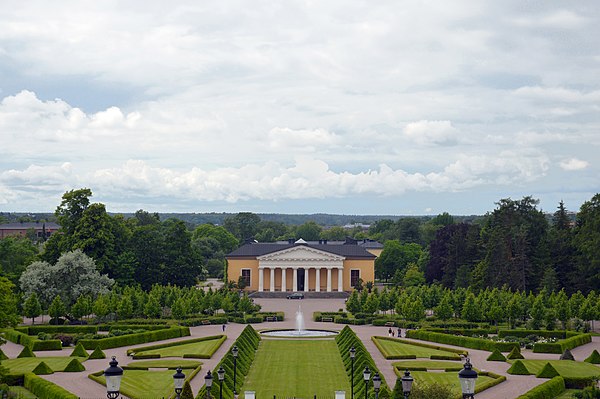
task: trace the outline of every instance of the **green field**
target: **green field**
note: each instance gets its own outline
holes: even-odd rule
[[[349,379],[346,373],[336,344],[333,339],[321,340],[274,340],[262,339],[253,364],[243,386],[239,391],[256,391],[256,397],[271,398],[275,395],[279,397],[313,397],[314,395],[331,397],[334,391],[339,390],[351,391]]]
[[[155,360],[137,361],[131,362],[123,367],[128,368],[164,368],[175,369],[180,366],[183,369],[194,369],[198,367],[203,363],[195,360],[173,359],[162,359],[160,360]]]
[[[32,371],[37,365],[43,361],[55,372],[64,370],[65,368],[74,357],[36,357],[34,358],[25,358],[9,359],[2,361],[2,365],[8,368],[12,374],[18,374]],[[80,362],[84,362],[88,358],[82,357],[78,357]]]
[[[421,368],[425,367],[429,370],[443,370],[447,368],[463,368],[463,363],[454,361],[432,360],[408,360],[404,361],[393,362],[393,366],[398,368],[400,371],[409,370],[413,368]]]
[[[461,392],[460,383],[458,377],[458,372],[435,372],[415,371],[411,372],[416,384],[421,383],[425,383],[429,385],[433,384],[438,385],[442,384],[451,386],[455,392],[459,393]],[[476,388],[481,385],[487,382],[493,381],[495,379],[488,376],[480,376],[476,379]]]
[[[160,398],[168,398],[174,391],[173,370],[161,370],[157,371],[137,370],[125,370],[121,384],[121,393],[133,399]],[[93,378],[104,385],[106,380],[103,375]]]
[[[414,355],[418,358],[429,358],[433,355],[442,356],[452,356],[459,360],[461,359],[456,353],[442,350],[433,349],[392,340],[382,339],[375,337],[373,339],[379,344],[378,348],[382,351],[383,356],[387,358],[398,356]]]
[[[546,363],[550,363],[562,377],[577,377],[600,376],[600,368],[599,366],[584,362],[569,361],[563,360],[520,360],[533,375],[539,373]]]
[[[188,344],[177,344],[172,346],[136,352],[136,356],[141,355],[160,355],[160,357],[182,357],[187,354],[200,355],[204,356],[208,358],[217,350],[222,343],[222,340],[218,339],[212,339],[203,341],[187,343]]]

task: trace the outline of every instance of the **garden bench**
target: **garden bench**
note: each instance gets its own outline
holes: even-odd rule
[[[202,320],[201,324],[204,325],[209,325],[212,323],[208,320]]]
[[[385,326],[388,327],[392,327],[396,324],[392,321],[389,321],[385,323]]]
[[[322,317],[321,320],[323,322],[333,322],[333,318],[331,317]]]
[[[275,316],[269,316],[265,317],[265,319],[267,322],[275,322],[277,321],[277,317]]]

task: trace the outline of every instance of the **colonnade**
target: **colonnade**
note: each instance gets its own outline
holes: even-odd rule
[[[343,289],[343,267],[312,267],[308,266],[304,267],[300,266],[286,267],[277,267],[261,266],[258,270],[258,279],[259,277],[258,291],[261,292],[265,291],[264,282],[264,272],[270,273],[269,278],[269,287],[268,291],[272,292],[276,291],[276,278],[275,273],[277,269],[281,269],[280,286],[280,291],[284,292],[288,290],[287,283],[287,271],[291,268],[292,278],[292,282],[291,291],[297,292],[299,287],[299,282],[298,273],[299,269],[304,269],[304,292],[312,291],[321,292],[321,269],[327,269],[326,280],[326,292],[332,292],[332,270],[337,269],[338,278],[337,291],[342,293]],[[311,268],[315,270],[315,280],[311,290],[310,272]]]

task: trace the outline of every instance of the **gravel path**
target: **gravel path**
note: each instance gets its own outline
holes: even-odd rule
[[[285,320],[281,322],[265,323],[254,326],[258,329],[279,328],[295,328],[295,314],[301,306],[306,329],[320,329],[341,330],[342,325],[312,321],[312,314],[316,311],[337,311],[344,308],[344,299],[306,299],[301,301],[269,298],[258,298],[254,301],[261,305],[263,311],[285,311]],[[56,373],[43,377],[63,387],[83,399],[106,398],[106,388],[88,378],[88,374],[105,369],[111,356],[116,356],[121,366],[134,361],[125,354],[129,349],[153,344],[151,343],[105,350],[107,359],[85,361],[86,373]],[[478,399],[514,398],[545,381],[534,376],[515,376],[505,373],[510,365],[503,362],[490,362],[486,361],[489,351],[469,350],[469,355],[474,366],[481,370],[492,371],[507,377],[507,381],[476,395]],[[371,340],[371,336],[387,336],[389,328],[370,326],[351,326],[372,356],[383,377],[390,388],[394,387],[396,379],[392,364],[398,360],[386,360]],[[204,377],[208,369],[212,371],[231,347],[245,326],[237,324],[227,324],[225,332],[227,339],[211,359],[203,359],[202,369],[191,381],[193,392],[197,393],[204,383]],[[192,338],[223,334],[222,325],[190,327],[191,336],[167,340],[161,342],[174,342]],[[584,346],[575,348],[572,352],[577,360],[583,360],[595,349],[600,350],[600,337],[593,337],[593,342]],[[1,348],[9,358],[14,358],[19,354],[23,346],[8,342]],[[528,359],[558,359],[559,355],[545,354],[536,354],[527,350],[522,352]],[[35,352],[38,357],[52,356],[64,356],[70,354],[71,349],[60,351]]]

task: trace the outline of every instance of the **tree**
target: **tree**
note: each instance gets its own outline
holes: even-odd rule
[[[379,306],[379,302],[378,295],[374,292],[370,294],[369,294],[367,299],[363,307],[362,311],[365,313],[372,314],[376,312],[378,310]]]
[[[35,317],[42,315],[42,308],[36,293],[34,291],[27,299],[24,304],[23,308],[25,316],[32,319],[32,324],[35,324]]]
[[[161,309],[160,304],[156,297],[153,295],[149,295],[148,301],[145,305],[144,310],[144,315],[149,318],[159,318],[161,314]]]
[[[418,322],[425,319],[425,308],[422,301],[420,297],[416,297],[414,300],[410,301],[408,306],[405,307],[403,311],[406,319],[410,321]]]
[[[302,238],[306,241],[314,241],[319,240],[321,233],[322,228],[318,224],[313,221],[309,221],[301,225],[296,228],[296,238],[298,239]]]
[[[359,298],[358,291],[354,290],[353,290],[348,299],[346,302],[346,310],[351,313],[353,314],[360,313],[362,309],[362,306]]]
[[[404,277],[403,281],[403,285],[406,287],[419,286],[425,284],[425,278],[423,273],[418,268],[416,264],[412,263],[409,264]]]
[[[6,277],[0,277],[0,328],[12,327],[21,321],[18,316],[16,304],[17,300],[16,296],[13,291],[14,285]]]
[[[531,318],[530,323],[532,329],[537,330],[541,328],[544,318],[546,311],[544,304],[542,295],[538,295],[535,300],[532,308],[530,314]]]
[[[67,237],[74,233],[80,219],[83,215],[84,211],[88,208],[92,194],[91,190],[87,188],[83,188],[81,189],[69,191],[63,194],[61,203],[57,208],[55,212],[58,222],[61,226],[61,229]]]
[[[213,238],[218,244],[218,250],[226,254],[233,251],[238,247],[239,243],[236,237],[228,231],[223,226],[216,226],[209,224],[202,224],[195,229],[192,235],[192,240],[197,240],[203,238]]]
[[[184,299],[181,297],[174,302],[172,307],[171,309],[172,317],[177,320],[181,320],[185,317],[187,313]]]
[[[66,312],[66,308],[60,296],[61,295],[56,295],[52,301],[48,309],[48,313],[52,319],[58,319],[61,317],[65,316]]]
[[[442,298],[440,302],[436,308],[435,306],[434,312],[435,316],[439,319],[445,321],[451,318],[453,313],[453,309],[451,303],[451,295],[448,291]]]
[[[248,212],[241,212],[234,216],[226,218],[223,223],[223,226],[241,242],[247,239],[254,237],[258,230],[258,226],[261,221],[260,217],[258,215]]]
[[[402,277],[406,268],[411,263],[417,263],[423,251],[421,247],[417,244],[402,244],[398,241],[394,240],[390,240],[385,243],[382,253],[375,261],[375,273],[378,278],[387,280],[393,276],[397,270],[401,270]]]
[[[581,207],[577,217],[576,225],[573,232],[573,244],[576,251],[576,268],[570,275],[575,287],[586,293],[592,290],[600,291],[600,251],[597,250],[600,246],[600,194],[596,194],[590,201],[586,201]]]
[[[344,240],[347,235],[347,234],[346,230],[342,227],[338,226],[334,226],[330,228],[321,232],[320,238],[328,240]]]
[[[17,236],[11,236],[0,239],[0,274],[10,279],[13,284],[18,284],[19,277],[28,265],[33,262],[38,254],[38,249],[29,239]]]
[[[469,292],[466,297],[462,310],[462,316],[466,321],[472,322],[479,321],[481,318],[480,312],[475,299],[475,295],[471,292]]]
[[[131,299],[129,295],[123,295],[118,303],[117,310],[117,316],[121,319],[127,319],[132,317],[133,311],[133,305]]]
[[[550,266],[545,269],[540,285],[540,290],[545,290],[548,292],[553,292],[558,290],[559,286],[559,282],[556,271]]]

